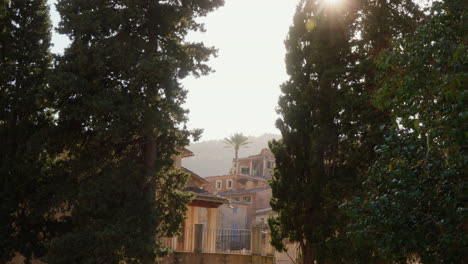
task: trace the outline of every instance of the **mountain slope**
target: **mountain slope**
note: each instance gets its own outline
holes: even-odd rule
[[[187,148],[194,153],[195,156],[183,159],[182,164],[185,167],[203,177],[219,175],[223,175],[228,173],[232,163],[232,159],[234,158],[234,150],[231,148],[226,148],[222,140],[210,140],[201,142],[193,143]],[[249,142],[253,142],[246,147],[239,150],[239,158],[240,158],[260,153],[261,149],[268,147],[268,141],[275,139],[279,139],[280,135],[270,134],[265,134],[258,137],[249,137]]]

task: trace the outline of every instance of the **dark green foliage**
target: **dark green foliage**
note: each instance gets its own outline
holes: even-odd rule
[[[282,134],[282,140],[271,142],[270,147],[276,158],[276,170],[271,184],[273,192],[272,208],[279,213],[278,218],[270,220],[275,247],[281,249],[281,239],[286,238],[300,243],[304,263],[311,263],[315,260],[322,263],[328,253],[324,248],[326,239],[332,237],[335,231],[330,221],[335,209],[330,203],[333,195],[332,191],[326,190],[329,183],[341,176],[337,170],[337,150],[339,139],[339,125],[336,121],[342,108],[337,98],[347,73],[348,60],[352,30],[353,13],[348,11],[338,14],[339,10],[308,1],[300,1],[286,44],[287,52],[286,64],[290,80],[283,84],[281,88],[283,93],[279,102],[279,112],[282,118],[276,123]]]
[[[53,202],[50,173],[51,159],[54,155],[54,151],[48,143],[49,136],[48,132],[53,124],[49,109],[52,105],[47,83],[47,78],[51,64],[51,54],[49,53],[51,25],[49,19],[49,11],[45,0],[30,1],[26,0],[1,0],[0,5],[0,202],[0,262],[4,263],[12,257],[15,252],[19,252],[29,259],[33,256],[41,256],[45,253],[44,242],[49,239],[54,226],[52,206]]]
[[[466,27],[467,6],[465,2],[456,0],[433,4],[428,21],[419,27],[413,35],[397,40],[394,44],[379,60],[379,79],[382,87],[377,91],[375,101],[378,106],[392,114],[394,125],[382,128],[387,131],[386,141],[378,147],[379,159],[371,168],[368,179],[365,184],[367,192],[352,202],[348,209],[354,217],[350,235],[356,244],[373,244],[380,254],[390,261],[404,263],[410,257],[419,258],[422,263],[465,263],[467,258],[466,251],[468,244],[465,227],[466,219],[467,116],[466,114],[468,61]]]
[[[131,0],[81,1],[63,0],[58,2],[57,7],[62,19],[58,30],[72,39],[71,45],[58,60],[52,84],[56,93],[56,107],[59,112],[58,124],[60,133],[57,141],[63,144],[64,154],[58,162],[57,168],[61,181],[61,189],[58,195],[66,206],[63,221],[69,225],[67,232],[53,240],[46,260],[50,263],[115,263],[119,261],[153,263],[156,256],[162,252],[158,241],[161,236],[169,236],[178,230],[190,196],[181,191],[187,179],[187,174],[172,170],[172,157],[177,154],[177,147],[187,145],[190,134],[196,137],[200,131],[188,131],[185,126],[187,111],[181,107],[186,94],[179,81],[190,74],[197,76],[209,73],[210,69],[205,63],[214,52],[214,48],[207,48],[201,43],[188,43],[183,40],[189,30],[202,30],[202,25],[194,21],[198,17],[203,16],[221,5],[221,0],[185,1],[155,1]]]
[[[384,141],[383,131],[378,128],[391,122],[390,117],[371,104],[372,95],[377,86],[374,80],[377,68],[373,60],[390,42],[393,37],[411,32],[419,18],[419,11],[411,1],[396,1],[389,3],[382,1],[352,1],[341,7],[333,7],[325,1],[300,1],[286,44],[287,50],[286,65],[290,78],[282,87],[283,94],[279,101],[279,112],[282,118],[276,123],[284,138],[280,141],[273,141],[270,145],[276,159],[275,174],[271,183],[273,191],[272,207],[280,216],[270,220],[275,247],[282,249],[281,239],[285,238],[300,243],[303,263],[378,263],[380,259],[372,247],[351,247],[347,234],[349,218],[340,207],[345,201],[364,191],[361,184],[369,167],[377,159],[373,148]]]
[[[178,170],[163,170],[157,176],[157,204],[147,201],[141,190],[141,186],[132,179],[139,176],[132,173],[131,166],[126,170],[120,165],[120,171],[108,171],[110,175],[104,174],[96,175],[95,183],[90,181],[84,187],[82,183],[77,183],[76,198],[74,202],[80,204],[74,206],[71,216],[71,225],[73,229],[68,231],[61,236],[53,240],[48,253],[47,263],[90,263],[103,262],[117,263],[122,260],[131,263],[137,262],[150,252],[157,255],[164,254],[165,250],[154,237],[173,236],[179,229],[185,215],[186,205],[192,197],[182,191],[187,180],[187,174]]]

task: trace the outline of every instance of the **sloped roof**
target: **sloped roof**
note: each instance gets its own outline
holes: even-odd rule
[[[267,148],[263,148],[260,152],[259,154],[251,155],[247,157],[237,159],[240,160],[244,160],[249,159],[256,158],[264,156],[265,151],[266,152],[270,152],[271,154],[271,150]]]
[[[228,203],[228,199],[213,194],[205,190],[198,187],[187,187],[183,190],[189,192],[193,192],[196,196],[196,200],[208,201],[213,202],[222,203],[220,204]]]
[[[188,173],[194,178],[200,181],[208,184],[210,182],[208,181],[202,177],[190,170],[184,167],[181,168],[181,169]]]
[[[256,210],[256,215],[259,215],[272,211],[272,209],[273,208],[269,207],[267,208]]]
[[[250,203],[241,201],[233,200],[235,199],[226,198],[229,202],[230,203],[232,204],[245,205],[247,206],[251,204]]]
[[[177,150],[180,154],[178,154],[183,158],[194,156],[194,153],[188,149],[184,147],[178,147],[176,148]]]
[[[232,190],[218,193],[219,195],[224,196],[231,196],[238,195],[251,194],[266,190],[271,189],[271,187],[269,186],[262,186],[264,187],[260,187],[247,190]]]
[[[238,174],[227,174],[225,175],[210,176],[204,177],[207,179],[216,177],[220,177],[231,178],[235,176],[240,176],[249,179],[263,181],[268,181],[265,178],[261,177],[252,176],[248,175]]]
[[[239,179],[236,181],[242,184],[244,184],[249,181],[254,182],[254,183],[258,181],[255,179],[246,178],[242,178],[240,179]]]

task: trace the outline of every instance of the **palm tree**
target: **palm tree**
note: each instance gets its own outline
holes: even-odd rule
[[[237,161],[238,157],[238,151],[240,147],[245,146],[251,143],[252,142],[248,142],[248,137],[245,136],[241,133],[235,133],[235,134],[230,136],[229,138],[225,138],[224,141],[223,141],[226,146],[226,147],[230,147],[234,148],[235,152],[235,161]]]

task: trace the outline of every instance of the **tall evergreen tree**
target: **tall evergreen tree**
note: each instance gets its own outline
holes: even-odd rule
[[[180,84],[180,80],[190,74],[197,76],[209,73],[210,69],[205,63],[215,50],[200,43],[188,43],[184,39],[189,30],[203,30],[203,25],[194,21],[223,4],[222,0],[191,0],[173,1],[121,0],[87,1],[62,0],[56,5],[62,19],[58,31],[69,36],[73,42],[58,61],[54,82],[61,135],[57,140],[64,143],[64,154],[56,169],[62,173],[63,187],[59,195],[70,210],[62,219],[70,224],[70,231],[52,242],[47,261],[51,263],[115,263],[119,261],[153,263],[156,255],[161,252],[158,237],[173,235],[180,227],[189,197],[181,191],[187,177],[184,173],[172,169],[172,157],[177,154],[177,147],[187,145],[189,135],[199,135],[198,131],[188,131],[185,126],[187,111],[181,107],[187,93]]]
[[[275,247],[282,249],[281,239],[286,238],[299,243],[304,263],[323,262],[326,254],[321,249],[326,238],[331,236],[334,230],[330,230],[327,221],[328,213],[324,206],[327,202],[324,198],[324,188],[334,172],[336,151],[338,140],[338,126],[336,119],[340,110],[337,99],[337,95],[343,84],[341,81],[346,78],[348,58],[350,52],[351,24],[353,20],[353,12],[332,7],[321,2],[300,1],[286,44],[287,51],[286,64],[290,79],[280,87],[283,93],[279,101],[279,111],[281,118],[276,123],[282,134],[282,140],[270,142],[270,147],[275,156],[276,166],[271,184],[273,192],[272,208],[278,213],[278,218],[270,220]]]
[[[51,26],[46,0],[1,0],[0,5],[0,202],[0,262],[7,262],[15,252],[20,253],[28,259],[34,256],[39,257],[44,254],[44,243],[48,240],[53,222],[52,203],[52,191],[49,187],[50,179],[49,169],[54,151],[50,147],[48,140],[49,133],[53,124],[51,114],[48,109],[52,106],[47,87],[47,77],[51,64],[50,44]]]
[[[372,106],[370,98],[376,87],[374,80],[376,69],[373,60],[381,50],[388,45],[392,37],[410,32],[413,22],[418,21],[419,10],[409,1],[400,1],[389,3],[382,1],[352,1],[342,6],[333,6],[324,1],[301,1],[286,43],[287,51],[286,63],[290,80],[281,86],[283,94],[279,102],[279,112],[282,118],[276,123],[284,138],[280,141],[273,141],[270,146],[275,156],[277,164],[272,182],[273,196],[272,206],[279,214],[279,218],[270,220],[275,246],[281,249],[281,239],[288,238],[301,244],[303,263],[324,263],[332,261],[339,263],[379,262],[371,248],[352,248],[346,235],[348,220],[340,205],[360,191],[363,175],[375,159],[374,147],[383,141],[383,132],[379,127],[390,122],[390,117]],[[372,35],[370,29],[380,32]],[[381,18],[384,13],[389,16]],[[402,20],[406,26],[401,26]]]
[[[465,1],[453,0],[454,1],[435,2],[425,23],[419,27],[414,34],[397,40],[379,59],[379,74],[380,88],[376,91],[375,104],[391,113],[395,124],[386,127],[387,135],[385,142],[378,146],[379,160],[372,166],[365,185],[367,191],[354,200],[349,208],[353,216],[353,225],[349,232],[352,238],[361,244],[365,243],[372,244],[388,262],[405,263],[411,258],[416,258],[422,263],[465,263],[467,258],[466,249],[468,241],[462,226],[466,221],[466,168],[467,162],[466,147],[467,143],[466,80],[468,61],[466,45],[466,21],[467,5]]]

